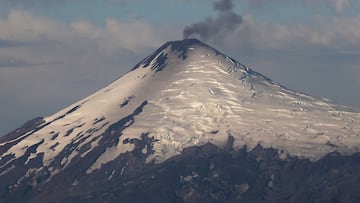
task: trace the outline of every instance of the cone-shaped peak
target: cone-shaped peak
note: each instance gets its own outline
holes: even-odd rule
[[[316,98],[286,89],[273,81],[237,62],[233,59],[197,39],[186,39],[166,43],[142,61],[132,70],[102,89],[37,123],[35,127],[20,134],[15,139],[11,138],[0,144],[0,183],[14,175],[15,179],[0,187],[0,191],[8,190],[8,185],[17,185],[19,180],[24,180],[28,183],[60,177],[68,177],[68,174],[78,174],[78,170],[82,171],[85,180],[92,175],[96,177],[117,176],[123,178],[124,171],[130,171],[147,163],[163,163],[170,158],[180,155],[185,149],[210,143],[222,148],[228,148],[229,139],[233,150],[245,148],[251,150],[260,145],[265,148],[275,148],[283,158],[295,156],[317,160],[332,152],[347,154],[359,152],[360,140],[360,114],[341,110],[335,105],[326,100]],[[73,184],[71,180],[72,186],[79,184],[77,179]]]
[[[150,66],[152,70],[156,70],[156,72],[169,60],[176,60],[174,59],[187,60],[189,63],[189,58],[191,58],[190,61],[199,60],[206,56],[214,59],[215,58],[219,57],[226,60],[239,68],[243,69],[250,72],[251,70],[245,66],[239,63],[235,60],[212,47],[205,43],[199,40],[194,38],[189,38],[191,39],[186,39],[173,41],[169,41],[165,43],[159,48],[153,52],[147,57],[135,66],[132,70],[134,70],[140,67],[146,68]]]

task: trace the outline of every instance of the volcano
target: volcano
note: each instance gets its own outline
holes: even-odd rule
[[[347,107],[337,105],[326,99],[318,98],[288,89],[195,38],[166,43],[121,77],[95,93],[48,117],[35,119],[0,139],[0,202],[286,202],[360,202],[360,114]]]

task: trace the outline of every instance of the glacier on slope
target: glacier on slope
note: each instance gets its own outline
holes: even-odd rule
[[[239,149],[246,145],[249,150],[260,144],[264,147],[278,149],[282,157],[295,156],[316,160],[331,152],[336,151],[345,154],[349,154],[360,151],[360,114],[345,110],[325,99],[320,99],[287,89],[266,77],[239,63],[207,45],[195,39],[188,39],[167,43],[137,65],[129,72],[94,94],[45,119],[45,123],[41,124],[34,130],[0,144],[0,148],[10,146],[0,155],[0,176],[12,171],[13,161],[26,155],[25,165],[32,159],[41,157],[43,167],[49,170],[50,178],[68,166],[75,158],[84,157],[103,144],[104,133],[116,134],[117,140],[108,143],[88,169],[86,173],[92,173],[122,154],[134,150],[135,145],[131,140],[141,140],[144,135],[154,139],[150,153],[147,144],[142,151],[148,155],[147,162],[161,162],[181,153],[184,148],[202,145],[210,142],[220,147],[226,144],[229,136],[234,137],[234,148]],[[28,169],[27,174],[36,173],[38,169]],[[113,128],[121,128],[120,132]],[[33,146],[37,150],[30,150]]]

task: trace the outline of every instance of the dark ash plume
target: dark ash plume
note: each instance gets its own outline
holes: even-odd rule
[[[217,11],[226,12],[231,11],[234,5],[233,6],[232,0],[218,0],[216,2],[215,0],[213,7],[215,8],[213,9]]]
[[[213,5],[214,10],[218,12],[218,17],[214,19],[211,17],[206,18],[203,22],[199,22],[185,27],[183,31],[183,38],[185,39],[195,35],[199,36],[203,40],[208,40],[213,37],[220,36],[220,37],[224,35],[229,32],[234,31],[242,22],[242,17],[233,11],[234,4],[233,4],[232,0],[216,0]]]

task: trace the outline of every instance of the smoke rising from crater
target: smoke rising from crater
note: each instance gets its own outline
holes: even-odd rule
[[[183,38],[185,39],[194,36],[196,36],[205,41],[209,40],[215,37],[221,37],[225,35],[230,32],[234,31],[242,22],[242,17],[238,14],[233,11],[234,5],[232,0],[216,0],[213,5],[214,11],[218,12],[217,18],[207,17],[204,21],[195,23],[185,27],[183,31]]]

